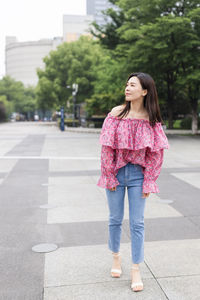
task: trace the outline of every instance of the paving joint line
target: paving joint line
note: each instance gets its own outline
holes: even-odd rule
[[[42,159],[40,160],[44,159],[49,160],[51,159],[66,160],[64,159],[69,160],[78,160],[76,159],[83,160],[100,160],[100,159],[99,155],[98,157],[85,157],[87,156],[83,157],[77,156],[78,157],[72,156],[63,156],[65,157],[59,156],[0,156],[0,159],[20,159],[18,160],[23,159]]]
[[[67,287],[72,286],[87,285],[93,285],[105,283],[114,283],[118,284],[120,282],[128,282],[130,281],[131,283],[131,277],[130,280],[126,279],[120,279],[120,280],[116,282],[115,280],[110,281],[110,280],[105,281],[93,282],[78,283],[70,284],[64,284],[60,285],[56,286],[58,285],[48,286],[44,286],[44,288],[65,287],[65,286]],[[145,279],[149,280],[153,278],[146,278],[143,280],[147,280]]]
[[[149,271],[152,275],[155,280],[162,291],[165,296],[167,300],[171,300],[169,298],[163,289],[161,285],[158,281],[151,269],[145,260],[144,261],[144,262]]]
[[[200,276],[200,272],[199,274],[194,274],[182,275],[178,275],[166,276],[162,276],[156,277],[157,279],[168,278],[184,277],[196,276]]]
[[[200,224],[195,223],[192,219],[189,218],[191,217],[186,217],[188,218],[188,222],[189,221],[199,229],[200,228]],[[200,215],[196,216],[199,217],[199,216]],[[193,217],[193,216],[192,215],[192,217]]]
[[[48,286],[44,286],[43,289],[53,288],[66,287],[74,286],[85,285],[93,285],[105,283],[114,283],[118,284],[120,282],[129,282],[131,281],[131,277],[130,279],[120,279],[117,283],[115,280],[109,281],[111,280],[107,280],[96,282],[90,282],[78,283],[66,284],[56,285]],[[145,278],[141,279],[144,280],[142,281],[155,279],[157,281],[156,279],[169,278],[181,277],[194,276],[199,276],[200,274],[181,275],[175,276],[171,276],[155,277],[150,269],[151,274],[152,273],[153,277],[149,278]],[[159,283],[157,282],[161,289],[164,293],[167,298],[168,299],[169,299],[168,297],[163,290]],[[146,262],[145,264],[147,265]]]

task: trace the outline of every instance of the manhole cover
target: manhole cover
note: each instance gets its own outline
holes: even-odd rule
[[[59,247],[55,244],[45,243],[40,243],[42,244],[38,244],[32,247],[32,251],[41,253],[45,253],[54,251]]]

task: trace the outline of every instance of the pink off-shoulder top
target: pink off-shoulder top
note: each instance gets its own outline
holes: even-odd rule
[[[150,122],[144,119],[128,118],[122,119],[114,116],[109,112],[103,123],[99,141],[102,146],[101,151],[101,175],[98,181],[97,186],[104,188],[112,188],[120,184],[119,183],[116,177],[118,170],[129,162],[141,165],[144,176],[143,187],[143,193],[159,193],[159,189],[156,181],[160,173],[162,164],[163,163],[164,149],[169,149],[169,144],[161,123],[157,122],[154,127],[151,127]]]

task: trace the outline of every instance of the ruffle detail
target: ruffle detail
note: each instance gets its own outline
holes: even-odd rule
[[[151,181],[145,180],[143,182],[143,193],[159,193],[159,189],[157,183],[155,181]]]
[[[97,186],[104,188],[108,188],[109,189],[117,186],[118,184],[119,186],[119,183],[117,179],[114,175],[110,175],[110,177],[104,176],[101,175],[98,181]]]
[[[157,151],[161,149],[169,149],[169,145],[168,140],[165,134],[161,123],[157,122],[153,128],[151,126],[149,121],[144,119],[137,119],[131,118],[121,119],[117,117],[111,115],[109,112],[104,121],[101,132],[99,142],[100,140],[100,144],[112,147],[114,149],[120,149],[137,150],[149,147],[153,153],[153,151]]]

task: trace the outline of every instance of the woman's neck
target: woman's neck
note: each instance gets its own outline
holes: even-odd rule
[[[146,109],[145,109],[143,104],[143,100],[142,98],[140,102],[140,100],[132,101],[131,101],[130,105],[131,103],[130,108],[130,113],[138,115],[146,113]]]

